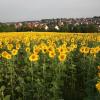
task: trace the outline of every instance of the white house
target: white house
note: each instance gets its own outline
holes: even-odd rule
[[[56,25],[55,28],[57,30],[59,30],[59,26]]]

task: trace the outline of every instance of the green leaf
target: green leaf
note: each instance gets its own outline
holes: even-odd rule
[[[1,91],[4,91],[6,87],[5,86],[1,86]]]
[[[17,86],[16,89],[17,92],[20,92],[21,90],[19,86]]]
[[[10,100],[10,97],[12,96],[8,95],[4,97],[3,100]]]

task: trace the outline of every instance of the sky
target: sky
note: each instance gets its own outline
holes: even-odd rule
[[[100,0],[0,0],[0,22],[5,22],[22,21],[37,20],[53,18],[74,18],[87,17],[100,16]]]

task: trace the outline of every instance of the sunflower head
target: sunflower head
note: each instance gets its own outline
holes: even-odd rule
[[[90,49],[89,47],[85,47],[84,52],[85,54],[89,53]]]
[[[40,57],[36,54],[35,53],[31,54],[31,56],[29,58],[30,61],[32,62],[36,62],[39,58]]]
[[[94,54],[95,52],[94,48],[91,48],[90,50],[90,54]]]
[[[30,48],[28,47],[26,47],[25,51],[28,52],[30,52]]]
[[[96,84],[96,88],[99,92],[100,91],[100,82]]]
[[[17,49],[14,49],[11,51],[12,55],[17,55],[18,51]]]
[[[11,59],[11,54],[7,53],[9,52],[4,51],[3,53],[2,51],[2,57],[7,59]]]
[[[2,53],[2,57],[6,58],[5,57],[7,56],[8,52],[4,51]]]
[[[54,53],[56,52],[51,52],[53,51],[49,52],[49,56],[50,58],[54,58],[56,54]]]
[[[72,44],[75,40],[74,38],[71,38],[71,39]]]
[[[11,59],[11,54],[7,54],[6,59]]]
[[[17,43],[16,45],[16,49],[19,49],[21,47],[20,43]]]
[[[7,47],[8,50],[12,50],[13,46],[13,44],[8,44]]]
[[[100,66],[97,66],[97,69],[100,70]]]
[[[59,61],[62,62],[66,60],[66,54],[60,54],[58,57]]]
[[[42,48],[42,53],[44,54],[48,52],[48,48],[49,47],[45,46]]]
[[[38,54],[40,52],[40,48],[39,47],[35,47],[37,48],[34,48],[33,52],[36,54]]]

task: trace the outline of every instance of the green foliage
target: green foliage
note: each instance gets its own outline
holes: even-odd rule
[[[49,58],[48,61],[46,56],[40,56],[43,57],[39,59],[41,59],[41,62],[37,63],[32,63],[29,65],[27,65],[27,63],[29,63],[28,59],[26,64],[25,64],[20,63],[22,64],[15,65],[15,61],[9,62],[4,67],[4,65],[0,67],[0,71],[1,69],[2,71],[0,74],[0,76],[2,80],[0,83],[1,88],[0,89],[3,100],[16,100],[14,99],[23,100],[34,100],[32,99],[39,100],[47,100],[48,97],[48,100],[58,100],[62,99],[67,100],[73,100],[71,99],[78,100],[82,100],[84,99],[82,98],[87,98],[83,100],[99,100],[100,99],[96,99],[98,94],[95,88],[95,85],[97,80],[95,79],[96,75],[96,70],[95,65],[96,67],[96,61],[95,61],[89,57],[85,57],[80,54],[79,55],[77,51],[72,53],[71,53],[67,61],[63,63],[58,63],[56,59],[52,61]],[[42,58],[43,59],[45,60],[42,61]],[[5,71],[6,69],[6,73]]]
[[[15,32],[16,30],[14,25],[12,24],[9,25],[5,24],[0,24],[0,32]]]

